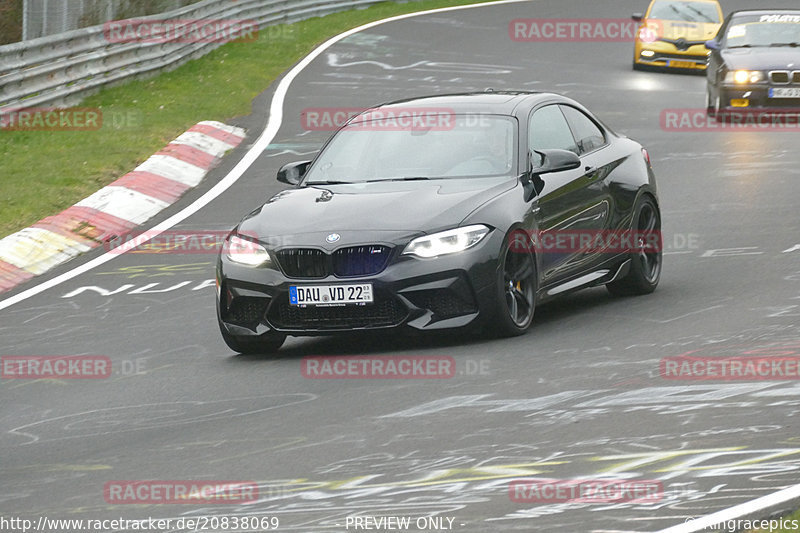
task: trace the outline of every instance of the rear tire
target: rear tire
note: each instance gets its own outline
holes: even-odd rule
[[[608,291],[615,296],[623,296],[640,295],[652,293],[656,288],[660,279],[662,264],[662,247],[659,240],[659,245],[645,247],[640,238],[641,249],[630,253],[631,266],[628,273],[622,278],[606,284]],[[638,200],[635,210],[633,227],[634,231],[652,232],[660,236],[661,224],[661,219],[659,210],[653,199],[648,196],[644,196]]]
[[[518,336],[525,334],[532,324],[538,283],[535,258],[529,251],[512,249],[509,238],[506,238],[500,254],[496,301],[496,311],[493,323],[489,327],[489,332],[495,336],[504,337]]]
[[[222,337],[228,347],[232,350],[241,354],[247,355],[258,354],[272,354],[276,353],[285,341],[286,335],[273,332],[254,337],[245,337],[232,335],[226,332],[222,331]]]

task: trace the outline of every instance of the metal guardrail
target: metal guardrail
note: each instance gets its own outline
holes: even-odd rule
[[[165,42],[113,42],[107,38],[106,25],[98,25],[0,47],[0,113],[14,109],[42,106],[62,107],[71,105],[104,86],[173,69],[190,60],[206,54],[225,43],[219,42],[180,42],[188,40],[175,37]],[[367,6],[382,0],[235,0],[207,0],[163,14],[135,18],[136,21],[160,22],[197,20],[199,29],[220,20],[243,19],[255,21],[260,29],[272,25],[290,23],[339,11]]]

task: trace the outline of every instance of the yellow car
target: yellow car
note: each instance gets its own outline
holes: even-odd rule
[[[708,51],[705,47],[705,42],[715,37],[723,20],[722,10],[717,0],[653,0],[644,15],[637,13],[632,16],[633,20],[641,23],[636,36],[633,67],[636,71],[649,68],[706,70]]]

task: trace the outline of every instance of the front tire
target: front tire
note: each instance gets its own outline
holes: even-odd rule
[[[716,111],[714,101],[713,101],[710,89],[707,89],[706,96],[706,110],[707,116],[712,117],[716,117]]]
[[[245,337],[232,335],[224,331],[221,331],[223,339],[227,346],[232,350],[241,354],[247,355],[258,354],[272,354],[276,353],[285,341],[286,335],[272,332],[255,337]]]
[[[611,282],[606,285],[609,292],[615,296],[623,296],[640,295],[652,293],[656,288],[660,279],[662,263],[662,248],[659,237],[659,244],[646,246],[643,239],[639,237],[639,249],[631,252],[630,257],[631,265],[628,273],[621,279]],[[649,235],[660,236],[661,226],[660,212],[654,200],[648,196],[643,196],[637,203],[634,214],[634,220],[633,229],[638,232],[645,232]]]
[[[500,255],[500,266],[498,274],[495,318],[492,328],[497,336],[506,337],[518,336],[526,333],[533,321],[538,281],[534,257],[528,250],[513,250],[507,237]]]
[[[722,123],[727,122],[727,116],[726,112],[722,110],[722,106],[723,94],[720,90],[714,100],[713,105],[713,117],[717,122]]]

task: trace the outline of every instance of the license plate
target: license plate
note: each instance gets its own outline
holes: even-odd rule
[[[372,284],[352,284],[350,285],[324,285],[290,286],[289,291],[290,304],[300,306],[326,306],[363,305],[373,302],[373,289]]]
[[[769,98],[800,98],[800,88],[769,88]]]
[[[668,66],[676,68],[694,68],[698,65],[696,63],[688,61],[684,61],[668,60]]]

